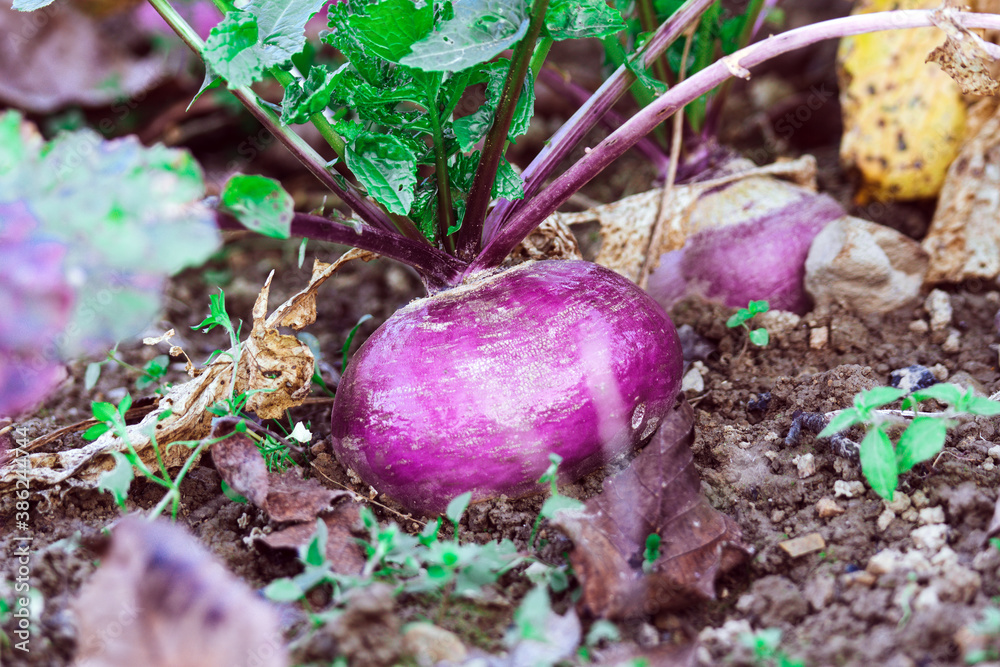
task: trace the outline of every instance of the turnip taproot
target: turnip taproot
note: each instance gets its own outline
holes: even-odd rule
[[[499,495],[518,496],[531,492],[549,463],[550,451],[563,457],[561,471],[567,479],[581,477],[652,434],[678,394],[683,357],[675,329],[662,308],[645,293],[620,275],[590,262],[567,260],[528,263],[413,302],[395,313],[358,351],[340,382],[333,411],[333,445],[340,462],[357,472],[361,479],[417,513],[442,512],[453,497],[470,490],[475,500]]]

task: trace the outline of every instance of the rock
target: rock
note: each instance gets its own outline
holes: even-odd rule
[[[925,507],[929,506],[929,501],[925,493],[921,490],[916,490],[911,496],[911,502],[914,507],[919,510]]]
[[[813,240],[806,262],[805,288],[819,305],[839,303],[865,315],[889,312],[917,297],[927,271],[928,256],[918,243],[890,228],[857,218],[846,216],[828,224]]]
[[[900,514],[906,511],[911,506],[911,501],[908,495],[900,491],[896,491],[892,501],[884,501],[885,506],[896,514]]]
[[[905,368],[891,371],[889,381],[890,386],[898,388],[908,393],[928,387],[938,382],[935,376],[931,370],[921,365],[914,364]]]
[[[828,497],[823,497],[815,505],[817,513],[820,518],[830,518],[844,513],[845,509],[840,506],[835,500]]]
[[[809,340],[809,345],[810,349],[822,349],[826,348],[829,342],[829,328],[825,326],[810,329]]]
[[[825,541],[820,534],[815,532],[803,536],[781,542],[777,545],[794,558],[824,549],[826,545]]]
[[[413,623],[405,629],[403,636],[403,646],[406,653],[413,657],[420,667],[431,667],[441,662],[461,663],[467,656],[466,648],[460,639],[453,633],[430,623]]]
[[[917,595],[913,601],[913,609],[920,611],[925,611],[938,607],[941,603],[936,591],[933,587],[928,587],[921,590]]]
[[[811,453],[804,454],[795,456],[792,460],[796,466],[799,479],[805,479],[815,474],[816,472],[815,456]]]
[[[941,289],[934,289],[929,294],[925,300],[924,307],[930,318],[930,327],[932,331],[941,331],[945,329],[950,325],[953,315],[953,311],[949,295]]]
[[[350,591],[347,595],[347,604],[343,613],[326,626],[326,630],[336,639],[339,649],[352,666],[367,667],[388,667],[397,663],[403,648],[399,618],[395,612],[395,597],[392,587],[379,583],[371,586]]]
[[[831,603],[834,599],[836,584],[834,577],[821,574],[816,576],[810,576],[803,586],[803,596],[809,604],[813,611],[819,611]]]
[[[955,562],[949,564],[942,568],[942,573],[940,577],[934,580],[932,586],[940,600],[947,602],[970,603],[983,584],[979,574],[964,567]]]
[[[865,492],[865,488],[863,483],[857,480],[853,481],[837,480],[834,484],[834,493],[835,497],[842,497],[851,498],[863,496]]]
[[[772,337],[780,337],[793,331],[798,327],[801,322],[801,318],[798,314],[784,310],[773,309],[757,316],[755,322],[757,326],[766,328]]]
[[[995,459],[1000,460],[1000,445],[995,445],[988,449],[988,454],[991,458]]]
[[[917,547],[933,554],[942,548],[946,543],[948,530],[948,526],[941,524],[933,524],[919,527],[913,530],[910,534],[912,540]]]
[[[890,509],[886,508],[879,516],[876,523],[877,527],[880,532],[884,532],[889,526],[895,518],[895,513]]]
[[[961,350],[961,333],[956,329],[951,329],[948,334],[946,340],[940,345],[943,352],[950,353],[955,353]]]
[[[906,510],[899,515],[901,519],[910,523],[916,523],[919,519],[919,513],[915,508],[911,507]]]
[[[703,392],[705,387],[704,380],[704,374],[708,370],[701,361],[695,361],[682,379],[681,391],[693,391],[697,393]]]
[[[929,332],[929,324],[924,320],[920,319],[910,322],[908,328],[911,332],[920,334]]]
[[[802,620],[809,612],[809,606],[796,585],[790,580],[784,577],[776,575],[770,575],[757,580],[752,587],[752,602],[751,607],[748,611],[757,618],[759,627],[768,627],[789,623],[794,624]]]
[[[884,549],[871,557],[866,567],[866,571],[877,576],[892,572],[899,567],[902,555],[896,549]]]
[[[919,510],[919,523],[923,525],[936,524],[941,524],[945,522],[944,508],[938,505],[933,507],[929,507]]]

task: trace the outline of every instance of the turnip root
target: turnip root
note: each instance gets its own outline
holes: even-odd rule
[[[340,462],[357,473],[364,481],[416,513],[440,513],[456,495],[472,490],[474,501],[502,495],[514,497],[533,492],[552,452],[561,456],[563,478],[578,479],[653,434],[679,392],[682,358],[677,332],[662,308],[627,279],[593,263],[576,260],[527,263],[408,304],[384,323],[356,353],[340,382],[333,411],[333,447]]]

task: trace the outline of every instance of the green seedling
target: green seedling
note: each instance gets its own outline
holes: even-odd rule
[[[225,330],[229,337],[231,345],[229,350],[215,350],[204,363],[207,365],[220,355],[228,356],[232,361],[234,369],[238,367],[242,349],[240,334],[242,323],[235,328],[225,308],[225,292],[220,288],[218,295],[210,295],[210,313],[202,322],[190,328],[207,333],[219,325]],[[236,372],[232,372],[229,394],[231,398],[235,397]]]
[[[142,391],[155,386],[157,393],[164,393],[169,385],[159,386],[169,367],[170,360],[168,355],[159,355],[153,358],[140,368],[126,362],[117,356],[117,345],[107,353],[106,359],[88,364],[85,374],[85,389],[89,391],[95,387],[100,377],[103,365],[109,362],[113,362],[139,375],[135,384],[137,390]]]
[[[973,648],[965,653],[964,659],[967,665],[973,665],[1000,660],[1000,651],[998,647],[1000,643],[1000,609],[993,607],[986,607],[983,611],[982,618],[969,628],[973,635],[990,641],[990,645]]]
[[[171,518],[176,521],[180,498],[180,484],[205,448],[229,436],[229,434],[218,438],[194,441],[179,441],[171,443],[170,447],[185,446],[192,450],[176,476],[171,476],[164,462],[161,449],[156,439],[155,425],[151,426],[148,436],[156,458],[158,470],[151,469],[140,457],[131,441],[124,416],[132,405],[131,396],[127,393],[118,406],[105,402],[92,402],[92,414],[98,422],[83,434],[85,440],[95,440],[110,431],[126,445],[125,451],[112,451],[111,455],[115,461],[115,468],[102,474],[98,482],[98,490],[110,492],[119,506],[125,510],[125,503],[136,469],[148,480],[165,488],[167,492],[148,517],[152,520],[161,515],[169,504],[171,508]],[[158,422],[170,416],[171,412],[167,410],[158,417]]]
[[[959,419],[1000,414],[1000,402],[975,395],[972,389],[964,390],[955,384],[936,384],[907,395],[903,390],[889,387],[878,387],[854,396],[854,407],[837,412],[817,437],[829,437],[855,425],[864,425],[866,434],[860,445],[860,456],[862,471],[872,488],[883,498],[891,500],[900,475],[910,470],[917,464],[937,456],[942,450],[948,429]],[[949,406],[943,411],[935,413],[921,413],[918,406],[921,402],[933,399]],[[903,423],[909,423],[894,446],[888,432],[890,428]],[[879,408],[904,398],[901,410],[883,410]]]
[[[643,562],[642,566],[643,572],[648,574],[652,569],[653,566],[660,556],[661,536],[655,533],[651,533],[646,540],[643,558]]]
[[[550,497],[544,502],[533,526],[528,545],[534,544],[535,537],[543,519],[550,519],[558,512],[564,510],[580,510],[584,509],[584,504],[578,500],[559,494],[557,485],[558,475],[558,467],[562,461],[562,457],[554,453],[549,454],[550,465],[538,480],[540,484],[550,483]]]
[[[766,328],[761,327],[751,330],[747,323],[757,315],[765,313],[769,310],[769,303],[765,300],[750,300],[746,308],[741,308],[726,321],[727,328],[733,328],[742,326],[748,333],[748,338],[751,343],[760,347],[766,346],[769,342],[769,334]]]
[[[367,314],[362,316],[351,330],[342,347],[341,354],[341,370],[342,374],[346,370],[348,362],[348,355],[354,339],[358,331],[363,324],[372,318],[371,314]]]
[[[741,643],[753,651],[754,663],[757,667],[804,667],[804,662],[790,658],[780,647],[782,632],[779,628],[766,628],[753,633],[745,633],[739,637]]]

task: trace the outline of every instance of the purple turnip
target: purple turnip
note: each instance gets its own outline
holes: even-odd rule
[[[561,471],[566,478],[580,478],[652,434],[679,392],[682,357],[676,330],[661,307],[632,283],[612,271],[589,262],[568,260],[527,263],[411,303],[397,312],[371,336],[355,356],[339,384],[333,411],[333,446],[339,460],[368,483],[417,513],[442,512],[453,497],[470,490],[476,500],[500,495],[517,496],[533,491],[553,452],[563,457]]]

